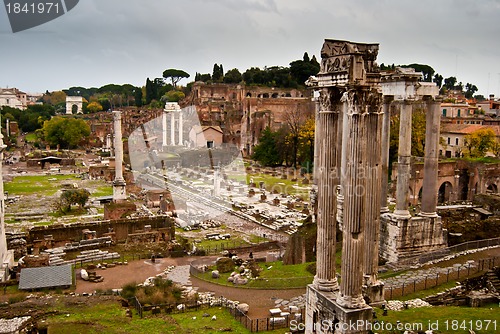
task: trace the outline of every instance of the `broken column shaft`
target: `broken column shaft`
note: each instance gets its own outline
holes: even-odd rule
[[[399,141],[397,175],[396,200],[396,208],[394,212],[395,215],[401,218],[410,218],[411,216],[408,209],[408,194],[411,166],[410,167],[411,157],[411,141],[412,119],[412,106],[411,102],[405,99],[401,105],[400,114]]]
[[[125,189],[126,184],[123,175],[123,146],[121,124],[121,111],[113,111],[114,119],[114,138],[115,160],[115,178],[113,182],[113,199],[116,203],[116,201],[125,200],[127,197]]]
[[[437,217],[436,209],[437,203],[437,196],[438,190],[437,186],[438,174],[438,147],[440,135],[440,100],[427,99],[426,126],[425,143],[424,174],[422,192],[422,207],[420,215],[430,217]]]

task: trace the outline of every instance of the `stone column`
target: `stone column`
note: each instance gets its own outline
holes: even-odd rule
[[[162,146],[164,147],[168,145],[167,142],[167,113],[164,109],[162,116]]]
[[[10,137],[10,119],[8,118],[6,118],[6,131],[7,137]]]
[[[126,184],[123,175],[123,144],[122,140],[121,119],[121,111],[113,111],[114,119],[114,136],[115,158],[115,178],[113,182],[113,199],[115,202],[125,200],[127,197],[125,189]]]
[[[408,196],[410,175],[411,147],[412,111],[412,105],[410,101],[404,100],[401,106],[400,115],[399,140],[398,159],[396,198],[396,209],[393,213],[399,218],[410,218],[411,216],[408,210]]]
[[[368,152],[370,145],[378,145],[374,142],[368,146],[368,139],[373,139],[369,133],[373,131],[380,133],[381,128],[377,129],[377,122],[372,121],[373,116],[366,105],[362,105],[357,101],[367,101],[370,93],[359,88],[351,90],[343,94],[342,101],[348,102],[347,112],[343,115],[347,120],[342,131],[346,133],[346,153],[348,157],[345,168],[342,185],[344,197],[343,225],[343,247],[340,290],[336,301],[340,306],[351,309],[359,309],[366,306],[362,291],[364,268],[366,250],[364,250],[366,233],[366,215],[369,208],[367,182],[369,176],[365,174],[367,168],[370,164],[368,156],[377,152]],[[375,209],[379,216],[380,201]],[[380,190],[375,192],[380,195]],[[378,143],[380,146],[380,137]]]
[[[171,134],[170,144],[174,146],[175,144],[175,115],[173,111],[170,112],[171,120]]]
[[[390,136],[390,128],[391,104],[393,100],[393,96],[384,96],[383,110],[382,133],[382,137],[381,144],[382,142],[381,155],[382,172],[381,177],[381,207],[380,212],[383,213],[389,212],[388,203],[388,185],[389,163]]]
[[[436,208],[437,204],[438,184],[438,156],[440,132],[440,110],[441,100],[436,100],[430,98],[426,101],[427,106],[426,119],[425,149],[424,170],[422,194],[422,203],[420,215],[430,217],[437,217]]]
[[[339,112],[330,110],[331,93],[326,89],[321,90],[321,104],[318,117],[318,124],[315,136],[318,141],[317,145],[319,153],[316,170],[317,174],[318,189],[317,228],[317,243],[316,247],[317,269],[313,284],[319,291],[334,291],[338,290],[338,284],[336,276],[335,264],[336,238],[336,189],[339,183],[340,153],[340,148],[337,139],[339,120]]]
[[[363,264],[364,282],[367,286],[365,293],[366,298],[370,304],[383,302],[384,298],[383,287],[383,283],[378,280],[379,247],[381,216],[380,216],[382,192],[381,191],[383,161],[382,160],[382,151],[386,149],[382,144],[382,137],[384,121],[389,108],[382,108],[380,105],[378,112],[375,107],[366,117],[366,162],[362,177],[366,177],[365,206],[364,217],[365,225],[363,240],[363,251],[365,255],[365,260]]]
[[[106,137],[106,141],[105,148],[109,151],[111,151],[112,147],[111,140],[112,135],[111,134],[107,134]]]
[[[214,169],[214,196],[216,197],[220,196],[220,169],[217,165]]]
[[[182,111],[179,111],[178,129],[179,138],[177,139],[179,140],[178,143],[179,146],[183,146],[183,120]]]

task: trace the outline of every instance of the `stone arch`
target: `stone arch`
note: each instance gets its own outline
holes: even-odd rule
[[[486,191],[488,193],[493,193],[497,194],[498,192],[498,188],[496,184],[494,183],[492,183],[488,185]]]
[[[66,114],[73,114],[73,106],[76,106],[76,113],[78,114],[83,113],[83,97],[79,96],[67,96],[66,99]]]
[[[450,201],[450,196],[453,190],[453,187],[451,183],[447,181],[444,181],[439,188],[438,195],[438,203],[444,203]]]
[[[252,93],[251,92],[247,92],[246,95],[246,97],[252,97]]]

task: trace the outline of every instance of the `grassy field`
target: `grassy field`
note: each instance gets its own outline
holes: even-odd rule
[[[500,332],[500,308],[498,304],[493,304],[486,307],[477,308],[467,307],[428,307],[398,311],[389,311],[387,316],[382,316],[382,310],[377,309],[377,320],[386,324],[386,329],[388,329],[388,323],[395,327],[398,321],[404,326],[414,326],[413,330],[422,332],[431,329],[436,333],[470,333],[469,328],[477,333],[490,333],[492,334]],[[394,331],[394,327],[393,330],[378,330],[375,332],[382,333],[395,333],[404,331]],[[408,327],[403,329],[411,330],[412,328]]]
[[[74,175],[37,175],[35,176],[17,176],[10,182],[5,182],[4,189],[6,191],[11,195],[26,195],[38,193],[41,195],[54,195],[60,188],[61,181],[66,181],[70,183],[80,179]]]
[[[307,271],[307,267],[312,263],[308,263],[293,265],[283,265],[281,261],[274,262],[260,263],[259,264],[262,270],[258,278],[252,279],[246,285],[238,286],[242,288],[267,289],[280,289],[304,287],[312,282],[314,275]],[[231,273],[221,273],[219,279],[213,279],[211,276],[211,270],[209,269],[208,271],[197,276],[199,278],[216,284],[228,286],[234,286],[232,282],[228,282],[227,280]]]
[[[195,311],[170,315],[162,314],[143,318],[139,318],[133,310],[133,318],[126,317],[125,309],[116,302],[106,302],[83,307],[79,306],[72,308],[65,306],[57,309],[59,315],[47,318],[48,332],[54,334],[70,334],[81,333],[90,334],[107,333],[111,334],[138,333],[158,334],[163,333],[174,333],[181,334],[200,333],[215,334],[223,331],[243,334],[251,333],[223,308],[211,308]],[[262,333],[274,333],[278,334],[286,332],[285,330]],[[205,312],[210,317],[202,317]],[[217,320],[211,320],[215,314]]]

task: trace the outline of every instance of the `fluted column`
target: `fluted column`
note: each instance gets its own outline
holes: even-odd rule
[[[183,145],[183,118],[182,113],[183,112],[179,111],[178,126],[178,145],[181,146]]]
[[[170,113],[171,117],[171,131],[170,138],[171,136],[170,143],[170,144],[174,146],[175,144],[175,114],[172,110]]]
[[[438,147],[440,135],[440,100],[428,99],[427,101],[426,124],[424,170],[424,175],[422,193],[422,207],[420,215],[430,217],[437,217],[436,208],[437,204],[438,184]]]
[[[382,172],[382,147],[381,143],[382,133],[383,119],[385,115],[381,112],[374,112],[366,115],[367,127],[366,125],[367,133],[366,150],[367,156],[365,172],[366,182],[366,191],[365,198],[366,202],[365,215],[365,224],[366,228],[364,232],[364,251],[366,255],[363,272],[368,278],[368,283],[373,284],[377,283],[378,267],[379,245],[380,225],[381,192]]]
[[[362,293],[364,256],[364,244],[365,214],[367,207],[366,197],[367,185],[367,176],[363,175],[367,164],[367,145],[369,126],[367,110],[362,106],[354,102],[362,99],[361,92],[352,90],[345,93],[341,100],[348,102],[347,111],[344,115],[348,119],[342,132],[347,132],[345,153],[350,158],[346,160],[345,173],[343,177],[342,188],[344,196],[343,225],[343,242],[340,289],[337,302],[340,306],[353,309],[366,307]]]
[[[412,103],[405,99],[401,106],[400,115],[399,140],[398,159],[396,198],[396,209],[393,214],[400,218],[410,218],[411,216],[408,210],[408,197],[410,174],[411,149],[412,111]]]
[[[125,188],[126,184],[123,175],[123,143],[122,139],[121,118],[121,111],[113,111],[114,119],[114,137],[115,159],[115,178],[113,182],[113,200],[118,201],[123,200],[127,198]]]
[[[381,178],[381,205],[380,212],[382,213],[389,212],[388,203],[388,185],[389,163],[390,136],[390,116],[391,104],[393,100],[393,96],[385,96],[383,106],[383,119],[382,123],[381,158],[382,171]]]
[[[335,260],[336,240],[336,198],[335,194],[336,188],[339,182],[338,174],[338,170],[340,166],[340,151],[337,139],[339,112],[328,110],[319,110],[318,123],[316,135],[319,152],[316,171],[317,171],[318,190],[317,227],[317,244],[316,248],[317,260],[317,269],[313,283],[320,291],[334,291],[338,290],[338,284],[336,276]],[[330,94],[326,89],[321,92],[323,100],[330,100]],[[320,107],[323,109],[328,109],[329,103]]]

